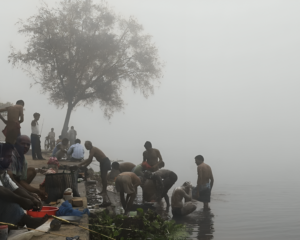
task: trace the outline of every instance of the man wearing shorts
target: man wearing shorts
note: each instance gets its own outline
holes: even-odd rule
[[[137,193],[137,187],[142,184],[140,179],[135,173],[131,172],[124,172],[120,174],[119,174],[117,178],[115,183],[116,189],[120,194],[120,199],[125,212],[125,215],[129,212]],[[125,201],[125,193],[127,194],[126,199]]]
[[[90,151],[89,154],[89,158],[78,165],[80,167],[87,167],[92,161],[95,156],[96,160],[100,163],[100,168],[102,184],[103,189],[102,190],[101,194],[107,192],[107,173],[110,169],[111,171],[111,163],[109,159],[101,150],[96,147],[93,146],[91,141],[86,141],[85,144],[85,148]]]

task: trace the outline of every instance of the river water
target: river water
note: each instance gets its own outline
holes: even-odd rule
[[[224,184],[216,182],[212,192],[211,203],[211,211],[207,212],[202,212],[202,203],[198,202],[196,211],[187,216],[175,221],[185,225],[190,229],[190,239],[208,240],[212,239],[219,240],[251,240],[255,239],[272,240],[279,240],[286,239],[293,240],[300,239],[300,232],[299,228],[300,222],[300,214],[299,201],[300,195],[298,191],[300,183],[286,182],[264,182],[257,184],[247,184],[243,183],[231,184]],[[172,218],[171,212],[165,214]],[[139,190],[139,197],[141,197],[141,190]],[[181,184],[177,183],[174,185],[178,186]],[[169,195],[173,192],[170,189]],[[94,169],[98,171],[99,167]]]

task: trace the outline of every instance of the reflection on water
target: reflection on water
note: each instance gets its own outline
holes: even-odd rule
[[[179,224],[184,224],[189,229],[189,233],[191,234],[190,238],[193,239],[206,240],[210,240],[214,238],[213,236],[214,230],[213,224],[214,224],[213,220],[214,216],[212,212],[213,211],[208,211],[198,210],[200,211],[196,211],[191,214],[190,215],[179,218],[173,219]]]

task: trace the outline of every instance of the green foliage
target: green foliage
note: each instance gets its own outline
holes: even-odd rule
[[[138,216],[133,217],[129,217],[122,215],[117,215],[113,217],[108,215],[104,212],[99,214],[96,219],[92,219],[91,221],[93,225],[90,226],[90,229],[110,237],[117,239],[151,239],[155,240],[166,239],[172,240],[173,239],[185,239],[187,236],[187,232],[184,225],[177,224],[173,221],[169,221],[162,219],[162,217],[153,211],[149,211],[145,212],[141,209],[138,209]],[[99,238],[96,234],[92,234],[92,240]]]
[[[64,128],[67,128],[72,110],[77,106],[82,105],[87,106],[97,102],[104,111],[104,115],[109,118],[116,111],[121,110],[124,106],[121,90],[129,85],[135,90],[140,90],[145,97],[153,94],[155,82],[162,77],[162,64],[159,59],[158,52],[149,35],[143,33],[143,28],[134,18],[124,19],[118,16],[102,1],[97,5],[91,0],[62,0],[58,8],[40,7],[38,13],[27,20],[19,22],[19,32],[27,37],[25,52],[17,51],[12,47],[9,60],[13,65],[21,66],[24,71],[35,80],[35,84],[40,84],[43,93],[49,93],[51,102],[60,107],[67,105],[68,108]]]

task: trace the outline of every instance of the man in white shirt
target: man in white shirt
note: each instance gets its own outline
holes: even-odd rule
[[[12,161],[12,157],[13,145],[7,144],[0,144],[0,222],[11,223],[19,226],[23,226],[25,225],[30,228],[36,228],[43,224],[48,220],[49,216],[47,215],[42,218],[33,218],[25,214],[23,209],[27,210],[34,209],[40,211],[42,206],[40,202],[33,196],[27,193],[23,188],[19,188],[12,180],[7,173],[7,169]]]
[[[72,145],[67,152],[67,155],[70,156],[71,156],[71,161],[81,161],[84,157],[84,148],[81,144],[81,140],[80,139],[76,139],[75,142],[76,143]]]
[[[45,160],[42,156],[41,151],[41,147],[40,134],[38,121],[40,118],[40,114],[38,113],[34,113],[33,116],[34,116],[34,120],[31,123],[31,131],[32,129],[31,137],[32,155],[33,160]]]

